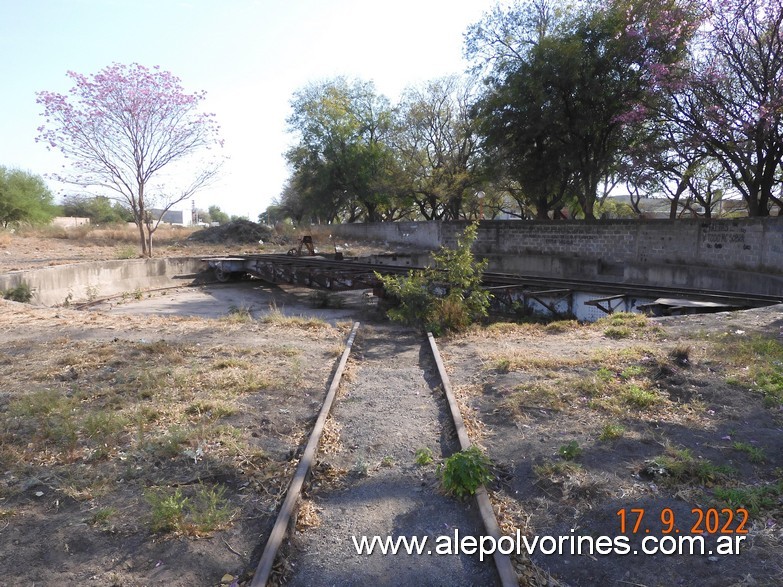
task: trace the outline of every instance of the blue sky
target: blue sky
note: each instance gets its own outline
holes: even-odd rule
[[[228,156],[220,182],[196,196],[196,205],[205,208],[213,203],[232,214],[247,215],[254,220],[279,193],[289,173],[282,155],[292,141],[285,124],[292,94],[309,83],[341,75],[374,81],[378,90],[395,102],[403,88],[464,70],[463,33],[495,4],[495,0],[397,0],[386,2],[347,0],[0,0],[0,164],[44,175],[59,171],[64,161],[35,141],[43,110],[36,102],[35,91],[46,90],[65,93],[71,87],[66,71],[93,74],[113,62],[158,65],[180,77],[186,91],[206,90],[204,110],[216,113],[225,142],[224,155]],[[62,193],[63,186],[47,181],[56,194]]]

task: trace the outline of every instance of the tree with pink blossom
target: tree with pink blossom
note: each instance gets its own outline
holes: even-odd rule
[[[209,150],[222,144],[214,114],[199,112],[198,107],[205,96],[204,92],[186,93],[177,77],[157,67],[148,68],[135,63],[128,65],[115,63],[90,76],[70,71],[66,74],[75,84],[67,94],[45,91],[37,93],[37,102],[43,106],[45,122],[39,129],[38,141],[62,152],[69,161],[71,169],[56,179],[95,190],[120,202],[130,210],[139,231],[141,252],[146,257],[152,256],[152,237],[164,213],[216,179],[220,164],[216,159],[206,158]],[[194,159],[198,172],[193,173]],[[159,212],[153,216],[153,207]]]
[[[741,194],[747,205],[749,216],[767,216],[775,205],[783,211],[783,196],[780,191],[783,156],[783,6],[779,0],[704,0],[705,22],[693,52],[693,73],[686,86],[674,94],[670,118],[693,143],[701,146],[724,168],[734,188]]]
[[[486,91],[476,108],[484,148],[500,172],[517,182],[527,195],[538,218],[556,217],[564,203],[579,210],[586,219],[595,218],[595,205],[601,198],[601,187],[609,185],[625,150],[660,98],[682,82],[687,47],[698,23],[690,0],[603,0],[596,2],[574,2],[568,11],[552,0],[522,0],[507,10],[498,9],[468,31],[465,52],[486,75]]]

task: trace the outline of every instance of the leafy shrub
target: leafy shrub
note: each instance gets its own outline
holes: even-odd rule
[[[573,440],[566,444],[559,447],[558,453],[563,459],[568,460],[573,460],[577,458],[582,454],[582,450],[577,441]]]
[[[490,462],[487,456],[477,447],[473,445],[467,449],[454,454],[446,459],[438,471],[443,487],[448,493],[461,497],[468,495],[473,495],[480,486],[492,480],[490,469]]]
[[[413,326],[421,327],[437,336],[450,331],[456,332],[465,330],[471,323],[487,315],[491,295],[481,288],[481,280],[487,261],[476,261],[470,249],[477,236],[477,223],[467,227],[458,241],[456,249],[443,248],[433,255],[434,266],[420,271],[411,271],[405,276],[383,276],[376,273],[386,292],[396,305],[386,312],[390,319]]]
[[[24,303],[29,303],[33,296],[33,291],[27,283],[21,282],[18,286],[1,292],[4,299]]]
[[[433,461],[433,454],[431,450],[427,447],[423,447],[418,449],[415,454],[415,463],[420,466],[425,466]]]

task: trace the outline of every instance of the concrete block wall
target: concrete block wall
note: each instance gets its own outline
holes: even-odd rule
[[[713,267],[758,270],[765,268],[783,273],[783,218],[701,220],[656,220],[640,221],[632,220],[532,222],[520,221],[486,221],[481,224],[475,247],[476,252],[492,254],[537,254],[597,259],[610,263],[635,263],[704,265]],[[442,244],[452,247],[467,223],[445,223],[442,227]]]
[[[390,222],[388,223],[360,223],[338,224],[331,226],[332,234],[351,239],[379,242],[417,247],[428,250],[434,250],[440,247],[442,242],[441,235],[441,223],[435,222]]]
[[[643,284],[673,286],[776,295],[783,293],[783,217],[703,220],[641,220],[571,221],[482,221],[474,248],[474,253],[490,259],[490,270],[529,274]],[[400,244],[412,244],[434,249],[441,245],[454,246],[468,222],[426,223],[402,223],[406,228],[395,229],[395,224],[336,225],[337,233]]]

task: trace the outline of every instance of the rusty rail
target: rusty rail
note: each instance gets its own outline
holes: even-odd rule
[[[251,583],[251,587],[264,587],[268,582],[276,556],[299,498],[304,481],[313,463],[323,430],[341,380],[344,369],[360,324],[355,322],[348,338],[342,355],[321,409],[304,451],[288,489],[285,500],[279,512],[271,533],[268,539]]]
[[[432,333],[427,332],[427,335],[447,400],[462,451],[469,448],[471,444],[459,407],[450,384],[450,380],[446,371]],[[482,485],[476,490],[475,497],[485,530],[497,542],[502,535],[485,487]],[[494,562],[503,587],[517,587],[519,579],[509,556],[501,553],[497,548],[493,555]]]

